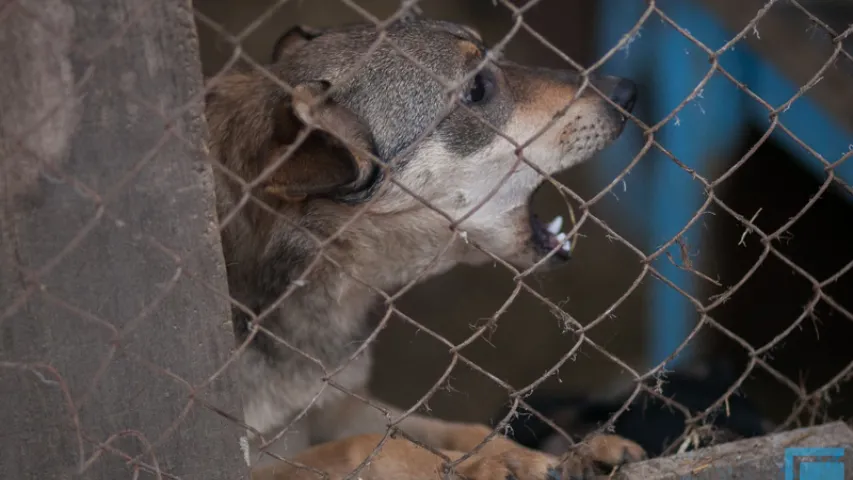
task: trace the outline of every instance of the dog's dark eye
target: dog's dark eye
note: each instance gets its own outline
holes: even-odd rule
[[[490,72],[479,72],[474,78],[469,90],[465,93],[464,98],[465,103],[470,104],[478,104],[487,100],[491,95],[494,88],[494,80]]]

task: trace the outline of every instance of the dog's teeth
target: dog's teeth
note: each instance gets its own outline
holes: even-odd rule
[[[571,243],[567,238],[567,234],[561,232],[555,235],[557,240],[561,245],[561,249],[566,252],[570,251]]]
[[[548,224],[547,229],[551,234],[556,235],[560,233],[563,223],[563,217],[558,215]]]

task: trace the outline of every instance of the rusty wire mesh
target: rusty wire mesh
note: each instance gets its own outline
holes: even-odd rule
[[[570,312],[565,311],[564,307],[538,292],[530,278],[536,267],[520,270],[498,256],[479,245],[476,238],[467,236],[460,224],[477,209],[482,207],[501,187],[504,177],[493,186],[492,191],[463,218],[452,218],[422,199],[415,190],[396,181],[388,170],[388,180],[398,188],[404,190],[440,215],[445,217],[453,234],[450,242],[459,241],[461,237],[491,257],[496,264],[508,270],[512,276],[514,284],[511,295],[503,301],[500,308],[461,342],[453,342],[412,316],[401,311],[396,305],[401,296],[412,289],[418,278],[392,293],[368,285],[380,298],[384,311],[378,324],[356,354],[370,347],[380,332],[392,321],[402,320],[443,345],[452,357],[438,381],[414,404],[407,408],[405,416],[425,407],[436,392],[445,387],[454,370],[463,365],[477,372],[501,388],[512,406],[513,411],[500,421],[494,432],[500,432],[520,407],[532,408],[525,402],[525,397],[553,376],[583,349],[590,349],[604,356],[631,376],[634,383],[632,394],[610,421],[599,427],[599,431],[607,431],[618,416],[623,414],[638,395],[645,394],[657,397],[685,415],[687,427],[680,438],[672,440],[670,452],[674,451],[685,441],[706,430],[707,418],[727,405],[728,397],[736,392],[754,370],[764,370],[797,397],[797,404],[786,421],[780,423],[779,430],[798,424],[802,412],[809,412],[828,399],[832,390],[847,380],[853,368],[853,360],[823,385],[809,390],[773,367],[766,359],[768,353],[812,316],[816,305],[822,303],[831,306],[837,314],[853,322],[853,313],[845,309],[841,302],[826,293],[824,289],[852,270],[853,261],[839,262],[836,273],[824,278],[817,278],[783,254],[776,245],[790,228],[809,210],[817,199],[826,194],[831,187],[840,187],[845,195],[853,195],[853,186],[846,184],[833,170],[853,156],[853,150],[835,158],[824,158],[799,139],[779,118],[780,114],[817,84],[826,70],[832,68],[841,60],[853,61],[853,56],[843,48],[843,42],[853,34],[853,26],[842,32],[834,30],[810,11],[804,3],[791,0],[787,2],[813,23],[816,28],[824,31],[834,48],[831,56],[825,60],[821,69],[792,97],[782,104],[773,105],[764,100],[719,64],[719,56],[731,49],[757,28],[758,22],[782,1],[767,1],[765,7],[754,13],[754,18],[726,44],[715,50],[706,46],[681,27],[653,2],[647,2],[644,13],[631,31],[626,31],[620,43],[612,46],[610,51],[589,66],[584,66],[570,58],[536,31],[534,27],[525,21],[526,12],[545,0],[534,0],[519,6],[506,0],[496,0],[493,8],[505,9],[512,14],[512,26],[499,41],[492,45],[493,51],[499,51],[521,31],[527,32],[565,61],[566,67],[578,70],[585,80],[580,90],[590,89],[600,94],[593,85],[586,80],[586,75],[595,72],[607,61],[628,45],[647,22],[662,21],[678,31],[706,54],[709,63],[706,77],[693,88],[693,93],[668,115],[655,124],[649,124],[633,115],[628,115],[629,119],[644,132],[645,143],[642,149],[625,170],[598,193],[588,198],[583,198],[525,158],[525,146],[534,139],[510,139],[494,125],[487,125],[496,135],[505,137],[516,150],[516,166],[525,163],[538,172],[567,199],[574,203],[576,212],[570,235],[576,235],[585,225],[592,224],[604,230],[609,238],[627,247],[635,256],[642,269],[629,290],[621,293],[612,308],[617,307],[646,279],[653,278],[682,293],[700,314],[700,319],[673,357],[701,331],[711,329],[719,332],[738,344],[747,352],[749,360],[747,367],[725,395],[704,411],[694,415],[677,401],[661,395],[655,385],[666,377],[663,363],[642,371],[611,353],[605,345],[590,338],[589,332],[608,318],[612,309],[605,311],[592,321],[584,324],[575,320]],[[696,100],[706,82],[713,76],[722,76],[751,98],[766,108],[771,126],[749,152],[716,178],[705,178],[675,157],[656,138],[656,134],[666,122],[671,122],[685,106]],[[606,221],[591,212],[591,208],[618,186],[633,166],[640,162],[646,153],[653,150],[661,152],[691,175],[694,180],[700,182],[706,193],[705,201],[679,235],[649,253],[634,245],[624,235],[610,227]],[[754,220],[730,207],[715,192],[715,188],[735,173],[770,136],[771,132],[783,132],[812,154],[813,158],[822,165],[825,172],[819,191],[813,195],[813,199],[786,223],[774,231],[764,231],[756,225]],[[671,247],[680,245],[685,231],[701,219],[711,207],[721,209],[739,222],[744,230],[760,238],[763,249],[759,259],[744,277],[707,301],[691,295],[659,273],[652,264],[655,259],[667,255]],[[485,336],[500,323],[500,318],[521,293],[532,295],[561,317],[568,328],[566,336],[573,339],[573,343],[565,349],[560,360],[544,372],[536,380],[524,385],[511,385],[481,366],[466,355],[465,348]],[[774,257],[782,262],[811,285],[814,294],[798,318],[794,319],[784,331],[770,342],[762,345],[752,345],[714,318],[711,311],[725,302],[741,288],[768,257]],[[38,279],[48,277],[53,267],[85,240],[90,231],[103,219],[120,222],[122,214],[110,211],[111,200],[125,189],[135,172],[128,172],[126,180],[113,185],[110,191],[95,192],[77,179],[67,177],[62,180],[76,185],[81,195],[96,198],[101,207],[85,228],[79,231],[56,258],[42,260],[43,267],[36,272],[25,272],[35,286],[10,304],[2,306],[2,319],[8,318],[34,301],[48,302],[64,307],[69,315],[81,316],[113,332],[114,340],[120,338],[137,325],[142,328],[140,321],[164,298],[170,294],[170,283],[163,287],[161,297],[142,307],[135,320],[118,328],[108,319],[75,307],[73,300],[60,298],[48,291],[38,291]],[[179,378],[173,379],[184,384],[192,400],[186,404],[185,415],[193,409],[208,408],[226,416],[238,426],[245,428],[236,412],[222,412],[198,399],[196,393],[205,389],[225,371],[230,368],[240,352],[247,348],[250,340],[262,332],[274,336],[273,332],[265,328],[263,321],[278,305],[297,290],[315,266],[323,262],[330,262],[341,269],[341,273],[360,283],[365,283],[323,252],[323,248],[338,237],[347,235],[347,230],[372,204],[372,200],[359,207],[360,213],[356,214],[341,228],[328,238],[319,238],[307,229],[303,231],[313,237],[321,251],[300,278],[295,280],[283,295],[258,315],[246,306],[232,300],[233,305],[252,317],[255,326],[248,340],[235,349],[228,362],[220,366],[206,382],[195,383]],[[233,48],[231,56],[224,68],[206,80],[210,83],[224,75],[239,62],[249,65],[254,71],[280,82],[283,89],[288,91],[293,87],[282,82],[263,65],[245,53],[241,46],[242,42],[260,27],[287,1],[280,0],[271,3],[265,13],[259,16],[243,30],[235,34],[229,32],[203,12],[196,9],[195,16],[198,24],[214,31]],[[104,439],[88,438],[98,447],[82,466],[83,470],[105,453],[117,455],[140,469],[158,472],[164,478],[177,478],[159,470],[156,459],[148,462],[140,456],[130,455],[112,446],[113,437]],[[362,17],[365,22],[373,23],[379,31],[417,9],[417,1],[405,1],[395,14],[385,19],[377,18],[355,0],[339,0]],[[5,357],[0,364],[3,368],[26,369],[48,377],[63,385],[63,375],[59,366],[34,363],[21,363]],[[246,204],[253,203],[267,209],[271,213],[276,213],[250,192],[264,180],[263,176],[247,184],[235,175],[233,179],[243,184],[244,194],[234,212],[222,212],[223,224],[232,221]],[[186,269],[178,255],[154,238],[143,236],[142,240],[172,259],[177,267],[171,282],[175,283],[182,276],[187,275],[211,289],[216,288]],[[166,123],[197,107],[205,92],[199,92],[185,107],[166,112],[152,99],[139,97],[135,99],[137,103],[161,115]],[[347,391],[344,386],[335,381],[335,376],[347,365],[324,365],[320,359],[308,358],[323,369],[325,388]],[[0,7],[0,17],[23,13],[34,18],[40,18],[46,13],[28,10],[26,2],[12,0]],[[88,59],[96,59],[103,50],[122,44],[123,31],[117,31],[112,41],[83,52]],[[446,84],[448,91],[456,91],[477,72],[472,72],[465,79],[452,83],[439,77],[426,66],[418,64],[424,74]],[[87,399],[87,392],[68,392],[66,396],[75,400],[68,405],[71,417],[76,418],[76,410],[82,408]],[[157,439],[144,440],[152,446],[181,429],[183,414]],[[108,367],[110,356],[102,366],[91,372],[91,388],[97,384],[99,375]],[[390,418],[385,439],[394,434],[402,434],[395,429],[401,418]],[[40,122],[21,132],[22,139],[39,128],[40,123],[50,121],[51,110]],[[164,139],[185,141],[177,130],[171,129],[164,133]],[[346,392],[380,410],[385,408],[353,392]],[[152,2],[138,2],[134,16],[140,15]],[[142,158],[156,157],[161,144],[156,144]],[[395,160],[373,158],[375,162],[384,169]],[[290,427],[284,426],[274,438],[264,440],[269,443],[285,435]],[[480,114],[459,102],[455,108],[469,108],[470,113],[487,123]],[[297,148],[300,142],[305,139],[310,131],[310,127],[303,131],[293,148]],[[679,263],[682,269],[695,270],[686,258]],[[279,159],[277,164],[267,169],[267,175],[289,157],[285,155]],[[86,425],[75,425],[82,437],[86,437]],[[405,50],[396,49],[399,54],[417,63]],[[559,426],[540,415],[542,420],[552,423],[552,427],[565,434]],[[306,405],[298,417],[304,416],[312,405]],[[84,86],[87,77],[85,73],[77,82]],[[215,170],[225,168],[211,159]],[[23,149],[27,147],[26,142],[22,140],[16,145]],[[281,344],[288,345],[287,338],[276,338]],[[228,293],[216,290],[217,296],[228,297]],[[63,177],[63,172],[49,172],[54,176]],[[161,374],[175,376],[170,371],[161,370]],[[114,436],[135,435],[124,431]],[[408,149],[414,149],[422,138],[412,144]],[[423,446],[440,455],[432,446]],[[479,67],[492,60],[487,57]],[[694,271],[695,275],[704,276],[702,272]],[[381,35],[378,42],[387,42]],[[423,136],[428,135],[432,129],[427,129]],[[357,68],[352,68],[351,74],[356,74]],[[440,251],[450,247],[448,242]],[[280,458],[288,463],[293,460]],[[371,459],[366,457],[364,465]],[[154,370],[160,367],[150,365]],[[46,22],[46,30],[51,30]],[[605,95],[601,96],[612,103]]]

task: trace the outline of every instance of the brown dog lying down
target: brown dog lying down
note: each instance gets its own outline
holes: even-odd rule
[[[591,82],[613,102],[604,99],[570,72],[527,67],[507,62],[488,51],[477,34],[467,27],[437,21],[413,20],[395,23],[386,30],[386,42],[374,48],[375,26],[352,26],[321,32],[294,27],[277,42],[269,71],[292,88],[258,71],[232,72],[211,80],[206,101],[212,157],[228,170],[216,168],[216,191],[231,295],[242,305],[233,309],[233,322],[238,341],[251,340],[239,359],[246,422],[254,448],[290,425],[271,451],[340,479],[359,465],[378,444],[389,422],[385,414],[346,392],[367,398],[371,351],[363,346],[369,334],[368,310],[385,291],[446,271],[458,264],[484,264],[492,259],[484,250],[520,268],[557,266],[569,259],[556,221],[547,227],[530,212],[530,197],[545,177],[584,161],[618,137],[635,99],[633,83],[614,77],[594,78]],[[532,480],[586,478],[594,461],[615,465],[642,458],[645,452],[632,442],[613,436],[595,436],[560,464],[557,458],[522,447],[498,434],[455,470],[462,478]],[[381,480],[439,479],[444,459],[405,439],[395,437],[355,478]],[[410,415],[397,425],[408,436],[455,459],[479,446],[492,430],[486,427]],[[255,478],[296,479],[320,478],[314,473],[282,462],[256,464]],[[460,84],[451,96],[444,84],[398,53],[390,42],[444,80]],[[495,130],[522,144],[557,119],[522,150],[537,169],[517,160],[516,146]],[[257,201],[244,199],[245,189],[236,178],[248,182]],[[450,221],[467,216],[454,233]],[[386,179],[391,176],[421,199]],[[305,140],[294,152],[288,151],[297,140]],[[260,330],[249,311],[259,316]]]

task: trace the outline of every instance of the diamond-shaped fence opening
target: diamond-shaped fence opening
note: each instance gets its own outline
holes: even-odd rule
[[[116,1],[10,0],[0,4],[0,155],[0,390],[4,401],[2,478],[237,478],[254,468],[258,478],[395,478],[393,472],[451,478],[490,478],[513,467],[520,480],[538,468],[594,457],[604,463],[627,443],[600,443],[601,435],[618,435],[659,456],[849,417],[853,295],[853,8],[844,1],[564,0],[374,0]],[[319,42],[312,58],[270,62],[278,38],[298,24],[297,42]],[[631,79],[638,87],[637,103],[621,101],[600,79],[606,74]],[[564,70],[554,77],[516,76],[510,63]],[[411,26],[425,19],[450,20],[458,26],[436,25],[454,44]],[[625,123],[617,140],[590,147],[614,118]],[[523,461],[503,436],[542,453]],[[358,22],[361,33],[323,34],[326,28]],[[561,222],[527,221],[527,196],[538,185],[529,211]],[[529,230],[546,248],[533,255]],[[480,87],[487,102],[470,101]]]

